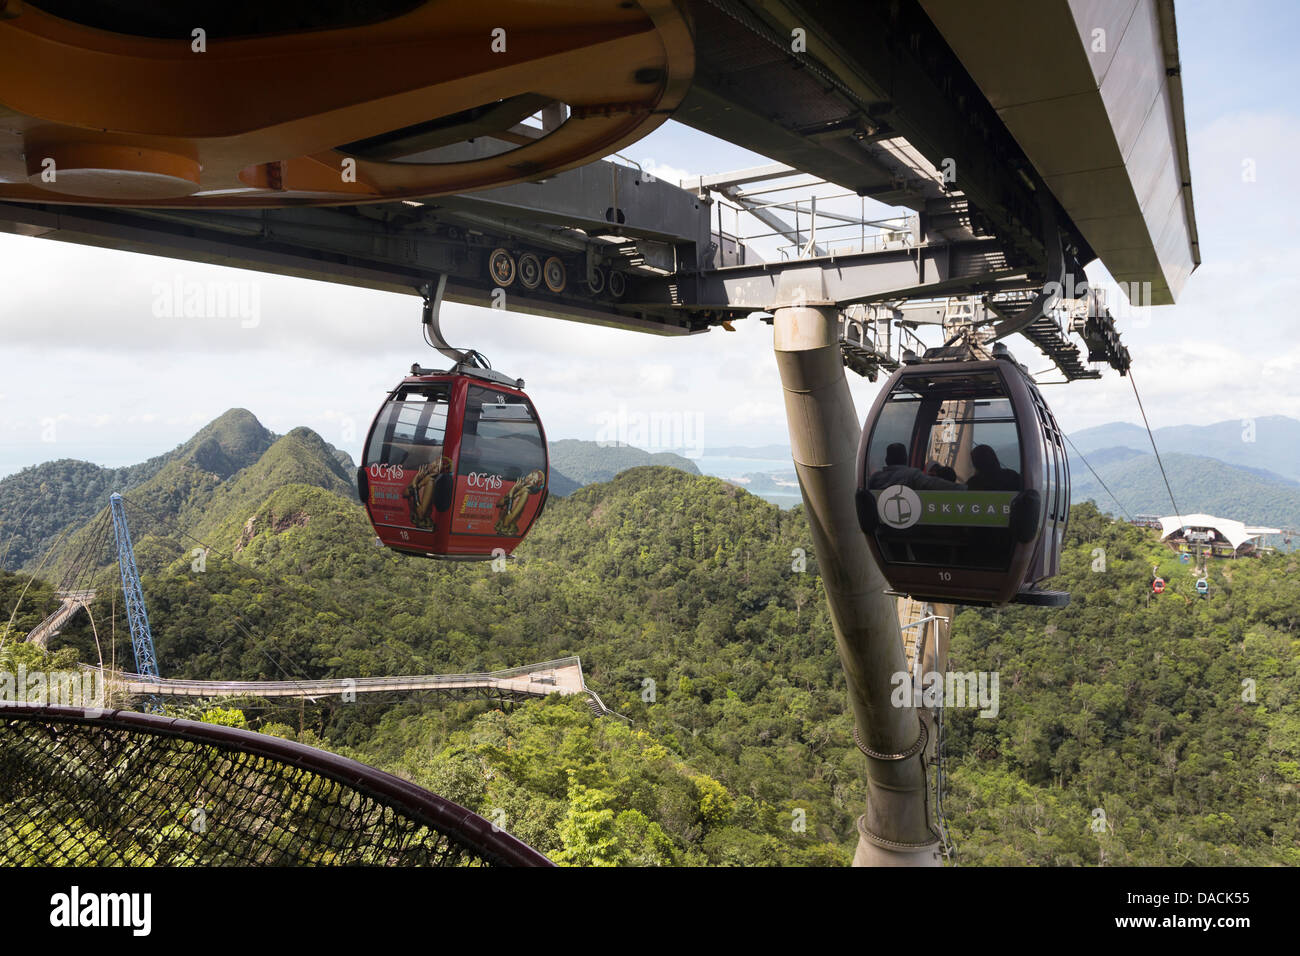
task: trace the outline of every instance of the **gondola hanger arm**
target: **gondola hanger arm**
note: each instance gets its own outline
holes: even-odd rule
[[[423,300],[422,320],[426,342],[437,351],[454,363],[453,368],[447,371],[475,376],[486,381],[496,382],[518,388],[524,388],[524,380],[510,377],[492,369],[491,364],[483,354],[473,349],[459,349],[449,344],[442,334],[439,319],[447,278],[446,273],[440,274],[436,283],[426,282],[417,289]],[[411,369],[411,375],[432,374],[434,370],[423,369],[416,362]]]
[[[440,312],[447,281],[447,274],[443,273],[438,276],[436,284],[429,281],[419,287],[419,292],[423,300],[422,320],[427,341],[437,351],[457,365],[468,365],[481,368],[490,368],[490,365],[482,355],[473,349],[458,349],[447,342],[440,328]]]
[[[424,283],[419,289],[423,302],[422,321],[429,344],[443,355],[458,365],[468,359],[468,351],[456,349],[445,340],[440,327],[440,311],[447,280],[447,274],[443,273],[438,276],[436,283]]]

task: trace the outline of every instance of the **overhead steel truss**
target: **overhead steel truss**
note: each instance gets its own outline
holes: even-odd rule
[[[825,250],[810,235],[800,258],[766,263],[714,226],[712,188],[733,189],[737,180],[691,183],[699,192],[677,188],[623,162],[603,162],[552,177],[544,184],[526,184],[436,200],[350,207],[209,211],[0,204],[0,229],[20,234],[411,294],[437,276],[447,276],[443,300],[660,334],[688,334],[771,308],[784,275],[801,274],[838,308],[911,299],[974,295],[1018,296],[1031,304],[1043,280],[1010,263],[999,239],[976,235],[941,215],[919,214],[911,220],[907,243],[864,243],[857,251]],[[560,283],[514,279],[503,288],[488,259],[501,249],[518,262],[529,256],[560,271]],[[1089,339],[1091,353],[1107,356],[1104,334]]]

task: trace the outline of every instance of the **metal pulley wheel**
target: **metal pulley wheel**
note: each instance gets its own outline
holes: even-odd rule
[[[626,292],[627,283],[625,275],[622,272],[611,270],[608,277],[608,288],[611,295],[615,298],[622,298]]]
[[[516,275],[516,266],[513,258],[505,248],[498,248],[493,251],[489,257],[489,274],[496,285],[503,288],[508,287],[513,283]]]
[[[524,288],[531,290],[537,289],[542,281],[542,266],[538,256],[532,253],[524,253],[519,257],[517,265],[519,281]]]
[[[551,255],[543,265],[543,279],[548,289],[553,293],[560,293],[565,290],[567,282],[567,273],[563,261],[557,257]]]

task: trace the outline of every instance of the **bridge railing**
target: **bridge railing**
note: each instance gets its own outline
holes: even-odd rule
[[[340,756],[280,738],[244,730],[126,711],[89,712],[74,708],[0,704],[0,865],[218,865],[547,866],[549,859],[467,809],[390,774]]]
[[[545,662],[526,665],[509,669],[487,672],[487,676],[499,678],[505,678],[533,673],[541,671],[562,669],[570,667],[577,667],[581,672],[581,662],[579,656],[571,656]]]
[[[398,684],[408,688],[428,687],[434,689],[460,685],[477,685],[490,686],[497,683],[576,667],[579,677],[579,690],[585,690],[580,660],[576,655],[564,658],[495,671],[439,675],[401,675],[359,678],[336,678],[266,681],[233,680],[224,681],[159,678],[126,672],[102,671],[104,681],[110,685],[125,686],[133,692],[144,692],[161,689],[179,693],[192,691],[191,697],[210,694],[219,687],[265,692],[272,689],[282,689],[295,694],[332,694],[344,689],[359,691],[391,688]],[[547,686],[557,686],[550,682],[529,680]]]

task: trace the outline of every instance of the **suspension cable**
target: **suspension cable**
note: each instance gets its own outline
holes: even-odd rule
[[[157,521],[170,523],[179,537],[187,538],[209,552],[215,553],[229,561],[234,566],[255,576],[273,592],[293,600],[301,606],[313,611],[319,611],[323,608],[333,612],[339,616],[341,626],[370,641],[370,636],[347,621],[347,612],[337,604],[314,593],[314,602],[306,600],[297,593],[297,589],[274,581],[264,572],[236,560],[234,556],[210,545],[181,528],[175,520],[155,513],[140,503],[123,496],[123,500],[135,510],[142,512]],[[237,612],[231,611],[231,617],[236,626],[278,670],[285,680],[297,683],[298,679],[289,674],[256,639],[245,620]],[[281,661],[287,660],[294,669],[302,672],[307,669],[288,652],[280,651]]]
[[[110,517],[109,511],[105,508],[88,528],[82,538],[80,547],[66,566],[60,585],[61,591],[68,592],[88,589],[81,586],[89,580],[92,584],[96,569],[96,561],[99,551],[106,542]]]
[[[123,501],[129,504],[134,509],[145,514],[159,522],[171,521],[178,535],[188,538],[208,552],[214,552],[229,560],[232,565],[251,573],[274,590],[281,590],[266,580],[266,575],[236,561],[233,557],[211,546],[180,528],[178,524],[168,517],[159,515],[135,501],[123,496]],[[257,639],[242,616],[236,610],[229,613],[234,624],[271,663],[285,680],[295,683],[299,681],[282,666],[283,659],[287,657],[291,666],[301,672],[305,669],[299,661],[295,660],[286,652],[281,652],[281,660],[277,661],[271,654]]]
[[[65,528],[47,551],[41,562],[32,573],[17,600],[3,632],[0,632],[0,649],[4,646],[13,627],[14,622],[27,592],[62,541],[68,535],[70,528]]]
[[[1179,508],[1177,504],[1162,460],[1159,452],[1133,376],[1131,367],[1128,376],[1152,446],[1159,468],[1176,515],[1179,521],[1181,531],[1185,525]]]
[[[57,590],[68,592],[83,590],[76,586],[85,572],[85,563],[90,553],[102,543],[103,529],[108,512],[103,512],[92,525],[66,567]],[[47,551],[41,562],[32,573],[14,605],[10,617],[0,638],[0,648],[6,643],[18,613],[29,589],[71,530],[71,527],[65,529]]]
[[[1131,522],[1132,517],[1123,505],[1088,461],[1086,457],[1078,449],[1065,433],[1061,432],[1062,435],[1078,457],[1082,460],[1092,474],[1111,498]]]

